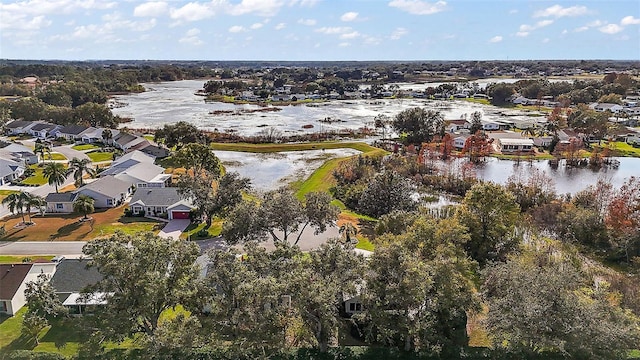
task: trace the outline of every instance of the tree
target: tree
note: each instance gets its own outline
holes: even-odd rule
[[[19,99],[11,104],[11,114],[14,119],[21,119],[27,121],[37,121],[42,120],[46,112],[46,104],[41,101],[40,99],[32,97],[25,97]]]
[[[35,281],[31,281],[27,283],[24,293],[28,310],[23,319],[22,328],[22,333],[29,338],[34,340],[37,345],[39,343],[38,334],[54,320],[67,314],[67,310],[62,304],[54,289],[49,282],[49,277],[44,273],[39,275]]]
[[[204,133],[194,125],[184,121],[180,121],[174,124],[166,124],[160,129],[156,130],[154,137],[155,142],[163,143],[170,148],[176,147],[178,151],[185,145],[193,143],[199,143],[206,144],[206,137]]]
[[[87,195],[79,195],[73,203],[73,207],[74,211],[83,214],[85,220],[88,219],[88,214],[94,212],[94,204],[95,200]]]
[[[520,210],[514,196],[499,185],[488,182],[474,185],[467,193],[456,215],[469,230],[471,238],[466,247],[468,254],[482,264],[494,260],[504,260],[509,253],[515,249],[518,244],[518,238],[514,233]]]
[[[389,235],[380,239],[381,244],[369,259],[369,269],[365,276],[366,287],[362,296],[364,313],[357,315],[358,321],[368,324],[366,334],[369,339],[378,341],[410,351],[418,349],[433,352],[445,350],[457,353],[460,346],[466,345],[465,328],[467,311],[475,311],[479,308],[471,276],[476,265],[465,255],[462,245],[470,238],[465,228],[453,218],[443,220],[423,219],[417,221],[405,234],[397,236]]]
[[[287,188],[283,187],[277,190],[268,192],[263,195],[259,205],[250,200],[246,200],[239,204],[231,213],[223,227],[223,235],[228,242],[235,243],[251,240],[264,241],[269,234],[275,242],[288,242],[290,235],[299,232],[293,244],[299,243],[304,230],[309,226],[313,227],[316,234],[325,231],[327,226],[333,223],[339,214],[339,209],[331,203],[331,196],[325,193],[309,193],[305,195],[305,202],[303,203]]]
[[[161,314],[167,310],[183,304],[187,309],[192,309],[192,298],[195,293],[198,268],[195,261],[200,252],[196,243],[181,241],[168,241],[150,233],[140,233],[133,235],[118,233],[108,238],[96,239],[83,246],[83,253],[92,259],[89,265],[96,268],[105,277],[96,284],[87,288],[87,293],[104,293],[107,304],[97,316],[104,324],[101,328],[106,339],[119,341],[136,333],[152,339],[158,327]]]
[[[24,212],[25,200],[25,196],[23,191],[18,193],[12,193],[10,194],[2,200],[2,204],[8,206],[11,213],[13,214],[17,213],[21,215],[22,219],[22,223],[25,224]]]
[[[43,170],[43,175],[47,180],[49,185],[55,186],[56,193],[58,193],[58,187],[66,181],[67,177],[67,173],[63,164],[61,163],[49,162],[44,165]]]
[[[600,140],[605,135],[607,131],[608,117],[606,113],[602,112],[597,112],[586,105],[582,104],[577,107],[577,108],[568,115],[567,119],[568,125],[575,130],[584,134],[585,136],[585,141],[589,141],[590,138],[594,138]]]
[[[111,130],[109,129],[104,129],[101,136],[104,144],[107,145],[112,138],[113,138],[113,134]]]
[[[478,111],[476,111],[472,113],[471,118],[471,123],[470,132],[471,134],[475,134],[479,131],[483,131],[482,117],[482,113]]]
[[[29,217],[28,223],[32,225],[31,216],[31,211],[32,207],[36,207],[41,213],[43,212],[42,208],[46,207],[46,202],[43,197],[26,192],[22,192],[24,208]]]
[[[487,95],[491,97],[490,102],[494,105],[503,105],[507,103],[509,99],[515,92],[513,84],[499,83],[493,83],[488,86],[486,91]]]
[[[640,178],[632,176],[623,184],[619,190],[615,192],[607,207],[606,224],[611,231],[613,245],[624,253],[627,263],[632,256],[640,254]]]
[[[522,212],[526,212],[530,209],[549,203],[556,198],[554,183],[553,179],[544,172],[535,168],[526,169],[527,174],[515,173],[508,178],[504,188],[514,195],[517,202]]]
[[[83,175],[86,173],[93,177],[97,174],[96,173],[95,169],[91,167],[92,163],[90,159],[83,159],[73,158],[69,163],[69,167],[67,171],[67,175],[68,174],[72,173],[75,180],[75,184],[79,187],[84,185]]]
[[[34,153],[39,154],[40,154],[40,158],[44,161],[44,157],[45,153],[51,154],[50,153],[50,147],[45,144],[44,144],[38,140],[37,142],[36,140],[35,146]]]
[[[75,108],[74,112],[75,114],[76,123],[96,127],[104,127],[115,128],[118,124],[118,120],[113,115],[110,109],[105,105],[92,102],[87,102]]]
[[[391,123],[391,119],[386,115],[382,114],[378,115],[374,118],[374,125],[376,129],[381,128],[382,128],[383,134],[382,139],[386,139],[386,128],[389,123]]]
[[[221,175],[221,165],[220,161],[214,153],[208,146],[198,143],[190,143],[181,147],[180,150],[176,151],[173,157],[174,162],[178,165],[184,167],[192,172],[193,176],[201,176],[203,171],[217,178]]]
[[[626,352],[637,345],[637,320],[623,310],[612,305],[606,283],[600,282],[594,287],[592,279],[582,277],[579,266],[573,258],[549,245],[538,244],[539,250],[530,250],[522,255],[494,265],[485,270],[482,290],[489,309],[485,324],[492,335],[494,346],[512,351],[524,352],[529,356],[545,351],[556,351],[572,358],[599,358],[617,359],[626,357]]]
[[[393,122],[394,129],[399,133],[405,133],[407,136],[407,143],[412,144],[420,144],[423,142],[430,142],[435,136],[444,134],[444,121],[443,114],[438,111],[422,109],[417,107],[405,110],[396,115]]]
[[[39,343],[39,333],[43,330],[48,326],[48,322],[42,317],[31,313],[27,313],[23,318],[21,332],[29,339],[35,342],[37,346]]]
[[[473,163],[479,163],[484,160],[485,157],[490,154],[491,150],[491,140],[488,139],[488,137],[484,131],[479,131],[474,134],[468,137],[465,142],[462,152],[468,154],[469,160]]]
[[[365,214],[372,216],[376,218],[394,211],[409,211],[414,209],[418,206],[411,196],[413,189],[408,180],[401,175],[391,170],[387,170],[381,174],[377,175],[364,191],[361,196],[358,203],[358,210]]]

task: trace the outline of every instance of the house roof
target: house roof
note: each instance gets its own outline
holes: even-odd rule
[[[105,176],[82,187],[75,191],[75,193],[83,193],[84,190],[89,190],[102,195],[112,198],[119,198],[122,194],[127,193],[129,188],[131,184],[121,180],[117,179],[112,176]]]
[[[1,150],[8,152],[15,153],[21,153],[25,152],[29,153],[33,155],[34,151],[27,147],[21,144],[14,143],[10,143],[0,149]]]
[[[78,135],[85,131],[89,129],[89,127],[80,125],[67,125],[60,129],[59,132],[65,134],[74,135]]]
[[[112,166],[119,166],[129,160],[135,161],[135,163],[131,162],[129,166],[133,166],[136,163],[146,162],[149,163],[153,163],[155,159],[154,157],[143,152],[137,150],[128,153],[120,157],[112,162]]]
[[[48,131],[56,127],[58,125],[47,123],[41,122],[43,123],[38,123],[30,128],[33,131],[37,131],[46,130]]]
[[[163,188],[141,188],[137,189],[129,204],[134,205],[138,201],[140,205],[147,206],[166,206],[168,207],[181,201],[182,199],[179,194],[177,188],[173,187],[167,187]]]
[[[93,285],[104,278],[95,267],[88,268],[89,259],[65,259],[57,264],[56,271],[52,278],[50,283],[57,293],[79,292],[89,285]]]
[[[126,180],[126,178],[133,179],[141,180],[147,182],[153,179],[158,175],[164,173],[165,169],[161,167],[154,164],[146,163],[139,163],[137,164],[125,169],[114,175],[117,178],[121,180]]]
[[[32,125],[33,121],[15,120],[5,125],[5,128],[10,129],[17,129],[26,127]]]
[[[66,193],[50,193],[46,196],[45,201],[48,202],[54,202],[58,203],[67,202],[74,202],[78,194],[72,192],[68,192]]]
[[[20,167],[24,167],[24,166],[14,161],[0,158],[0,177],[4,177],[8,175],[14,174]]]
[[[125,133],[121,133],[115,138],[115,142],[121,145],[125,145],[130,142],[138,138],[137,137],[137,136],[131,134]]]
[[[5,300],[9,300],[13,298],[32,267],[32,264],[2,264],[0,267],[0,299]]]
[[[516,145],[534,145],[534,141],[532,139],[526,138],[498,138],[501,144]]]

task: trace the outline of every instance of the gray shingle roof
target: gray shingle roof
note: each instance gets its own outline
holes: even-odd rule
[[[83,190],[91,190],[95,192],[115,199],[120,198],[121,194],[126,194],[131,184],[128,183],[115,178],[112,176],[105,176],[82,187],[75,191],[77,193],[82,193]]]
[[[46,196],[45,201],[50,202],[74,202],[78,194],[70,192],[66,192],[68,193],[50,193]]]
[[[174,204],[181,200],[181,198],[178,193],[177,188],[173,187],[167,187],[165,188],[141,188],[137,189],[135,193],[130,202],[130,204],[134,204],[135,202],[140,201],[146,206],[169,206]]]
[[[104,278],[95,267],[87,268],[89,260],[87,259],[64,259],[57,265],[55,274],[53,276],[50,283],[53,286],[57,293],[79,292],[89,285],[93,285]]]
[[[32,131],[37,131],[46,130],[48,131],[55,128],[56,126],[55,124],[45,123],[38,123],[31,128]]]
[[[5,128],[10,129],[14,129],[23,128],[33,123],[31,121],[15,120],[5,125]]]
[[[77,135],[89,129],[89,127],[80,125],[69,125],[60,129],[59,132],[61,133],[73,135]]]
[[[124,133],[120,133],[115,140],[116,142],[117,143],[121,145],[125,145],[130,142],[137,138],[136,136],[130,134]]]

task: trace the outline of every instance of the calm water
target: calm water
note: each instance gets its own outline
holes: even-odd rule
[[[256,105],[237,105],[215,102],[205,102],[203,97],[194,95],[196,91],[202,89],[205,80],[185,80],[183,81],[143,84],[147,90],[143,93],[114,96],[115,100],[124,106],[113,109],[114,114],[135,119],[126,126],[138,128],[158,128],[166,124],[184,120],[206,130],[232,131],[242,135],[253,135],[268,127],[276,128],[284,134],[309,133],[345,129],[356,129],[366,126],[372,127],[374,118],[382,114],[392,117],[403,110],[412,107],[426,107],[443,111],[446,119],[456,119],[467,114],[468,118],[475,111],[483,112],[483,118],[489,120],[509,116],[513,119],[535,121],[535,117],[527,117],[523,112],[516,110],[507,110],[489,106],[462,101],[440,101],[421,99],[396,99],[335,101],[294,106],[282,106],[280,111],[272,112],[241,113],[242,110],[253,110],[262,108]],[[328,117],[341,120],[330,124],[319,122]],[[209,114],[214,111],[232,111],[238,114]],[[313,125],[308,129],[303,129],[303,125]]]

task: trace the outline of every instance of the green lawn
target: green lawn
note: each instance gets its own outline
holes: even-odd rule
[[[76,145],[72,146],[72,149],[80,151],[91,150],[98,149],[99,147],[93,144],[78,144],[80,145]]]
[[[358,240],[358,242],[355,247],[359,249],[370,251],[374,251],[375,247],[375,245],[369,241],[369,239],[365,237],[359,237]]]
[[[24,256],[4,255],[0,255],[0,264],[22,263],[24,259],[29,259],[33,262],[50,261],[55,256],[51,255],[44,255]]]
[[[15,193],[19,193],[19,191],[11,190],[0,190],[0,201],[1,201],[9,195]]]
[[[37,166],[38,165],[31,165],[30,167],[35,170],[35,173],[31,176],[27,178],[24,179],[21,183],[25,185],[43,185],[48,183],[47,179],[43,176],[43,170],[42,168]]]
[[[91,160],[93,162],[112,161],[113,159],[113,154],[112,152],[108,152],[94,151],[95,152],[90,152],[86,154]]]
[[[98,236],[105,235],[111,235],[118,231],[131,235],[143,232],[149,232],[147,231],[155,232],[160,230],[165,224],[164,222],[160,222],[155,220],[142,217],[123,217],[116,223],[108,223],[96,225],[92,233]]]
[[[308,150],[331,149],[349,148],[357,150],[367,154],[376,152],[385,153],[385,151],[362,142],[310,142],[308,143],[260,144],[238,143],[213,143],[210,145],[213,150],[260,153],[268,153],[288,151],[303,151]]]
[[[634,147],[626,142],[622,142],[618,141],[619,142],[613,142],[613,148],[616,153],[616,155],[628,157],[640,157],[640,147]],[[606,147],[609,146],[605,143],[603,143],[602,147]],[[598,147],[598,145],[594,143],[593,148]]]
[[[44,156],[44,160],[67,160],[67,159],[63,154],[53,152],[55,153],[45,154]]]
[[[215,219],[212,224],[212,225],[207,231],[206,236],[199,236],[198,233],[205,229],[206,223],[196,224],[190,224],[183,232],[180,237],[183,239],[199,240],[218,236],[221,234],[223,221],[220,219]]]

